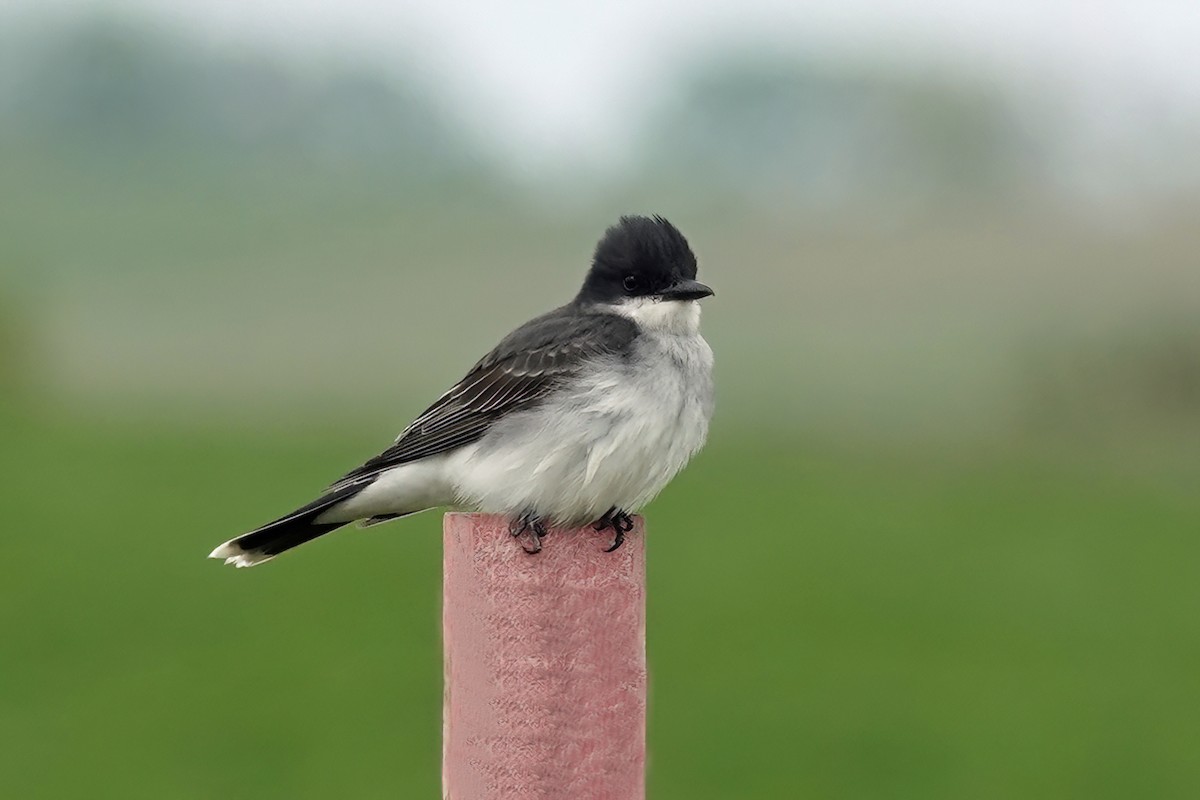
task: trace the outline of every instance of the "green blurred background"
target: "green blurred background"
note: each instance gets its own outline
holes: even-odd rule
[[[262,569],[233,571],[203,558],[215,544],[288,509],[381,447],[502,333],[575,291],[597,236],[622,212],[664,213],[688,235],[718,296],[706,303],[705,332],[717,355],[719,406],[709,447],[650,509],[651,798],[1193,798],[1200,795],[1200,257],[1200,20],[1171,2],[885,4],[881,2],[525,4],[310,2],[32,2],[0,1],[0,450],[4,527],[0,546],[0,798],[437,797],[440,771],[439,517],[323,538]]]

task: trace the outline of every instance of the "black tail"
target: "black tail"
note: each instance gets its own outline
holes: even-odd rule
[[[248,567],[267,561],[279,554],[346,525],[346,522],[320,523],[314,521],[325,511],[360,492],[369,482],[340,487],[287,515],[262,526],[255,530],[232,539],[216,548],[209,557],[223,560],[238,567]]]

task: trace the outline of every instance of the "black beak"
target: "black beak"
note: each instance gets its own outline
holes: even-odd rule
[[[684,301],[695,300],[714,295],[714,291],[709,287],[695,280],[683,280],[665,289],[660,296],[665,300],[677,300]]]

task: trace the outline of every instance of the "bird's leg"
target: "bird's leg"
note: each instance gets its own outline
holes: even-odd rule
[[[634,522],[627,512],[612,506],[593,526],[598,532],[610,527],[615,531],[614,543],[604,551],[611,553],[620,547],[624,543],[626,533],[632,530]]]
[[[617,511],[616,507],[612,507],[601,516],[593,525],[594,530],[601,531],[612,525],[612,515]]]
[[[528,531],[531,546],[527,546],[522,542],[521,546],[528,553],[533,554],[538,553],[542,549],[541,540],[547,535],[548,531],[543,521],[533,512],[527,512],[512,521],[510,525],[510,534],[514,537],[520,537]]]
[[[614,543],[604,551],[610,553],[621,547],[625,539],[625,534],[633,529],[634,523],[632,518],[629,514],[622,510],[618,510],[611,516],[611,523],[615,532]]]

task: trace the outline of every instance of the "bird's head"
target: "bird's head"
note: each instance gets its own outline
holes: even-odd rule
[[[683,235],[663,217],[624,216],[606,232],[597,245],[591,266],[577,299],[583,305],[611,306],[614,310],[652,327],[672,326],[686,318],[699,317],[697,300],[714,294],[713,290],[696,280],[697,270],[696,258]]]

